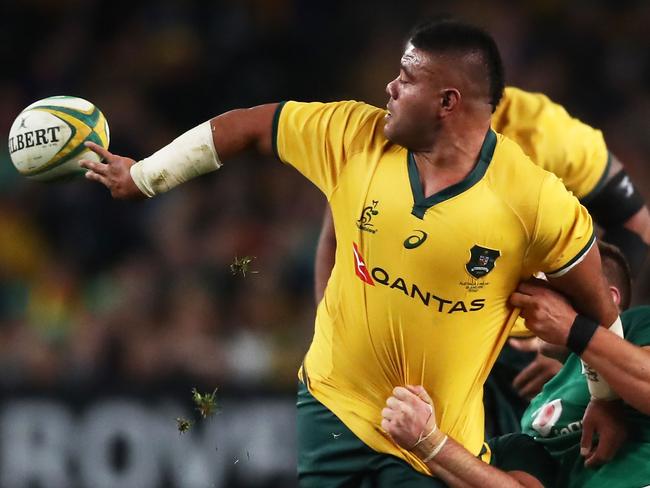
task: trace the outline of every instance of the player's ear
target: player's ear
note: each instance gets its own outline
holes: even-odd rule
[[[446,114],[450,113],[457,107],[459,103],[461,98],[461,94],[457,89],[453,88],[447,88],[440,91],[440,106],[443,117]]]
[[[610,293],[614,302],[617,306],[618,307],[620,307],[621,299],[621,295],[619,289],[614,286],[609,285],[609,289]]]

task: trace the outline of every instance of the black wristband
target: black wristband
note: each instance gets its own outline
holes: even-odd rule
[[[578,314],[575,319],[571,327],[567,340],[567,346],[571,351],[579,356],[583,353],[599,326],[599,324],[585,316]]]

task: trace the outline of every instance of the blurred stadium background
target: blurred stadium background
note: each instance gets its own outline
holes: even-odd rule
[[[255,157],[229,162],[217,176],[206,176],[155,200],[136,203],[112,201],[104,188],[82,181],[50,186],[25,181],[12,168],[6,146],[9,127],[20,109],[38,98],[63,94],[85,97],[99,106],[110,122],[113,152],[144,158],[179,133],[227,109],[286,99],[315,100],[361,99],[384,106],[384,85],[395,76],[403,41],[412,25],[425,16],[446,11],[482,25],[495,34],[505,59],[508,84],[545,92],[584,120],[604,130],[610,148],[624,162],[646,200],[650,202],[650,3],[642,1],[474,1],[172,0],[147,1],[99,0],[4,0],[0,6],[0,382],[0,488],[296,487],[293,395],[297,368],[310,339],[314,312],[312,263],[324,202],[320,193],[293,171]],[[221,413],[179,435],[175,417],[193,418],[190,390],[194,386],[205,392],[217,387]],[[229,268],[235,257],[254,256],[252,275],[232,276]],[[636,302],[649,302],[650,290],[647,266],[637,285]]]

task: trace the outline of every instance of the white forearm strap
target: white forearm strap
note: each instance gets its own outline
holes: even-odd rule
[[[184,182],[201,175],[218,169],[222,165],[214,146],[210,121],[207,121],[184,133],[169,144],[148,157],[134,164],[130,169],[132,179],[141,192],[149,197],[165,192]]]
[[[444,437],[436,447],[424,458],[422,460],[425,464],[427,463],[435,457],[442,449],[446,443],[448,439],[447,435],[444,436]]]
[[[586,377],[589,391],[592,398],[596,399],[611,400],[619,398],[619,396],[609,385],[605,380],[601,378],[597,371],[583,361],[582,362],[582,372]],[[617,317],[616,321],[608,329],[620,337],[624,337],[622,323],[620,317]]]

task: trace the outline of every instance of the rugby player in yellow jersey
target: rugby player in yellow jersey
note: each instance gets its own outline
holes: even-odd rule
[[[417,456],[395,444],[381,428],[380,410],[395,385],[422,384],[435,400],[437,424],[476,456],[483,448],[482,385],[519,312],[507,302],[521,280],[540,270],[548,275],[553,286],[570,296],[582,313],[607,326],[617,323],[619,317],[600,273],[600,262],[589,214],[555,176],[535,166],[514,142],[490,130],[491,115],[503,92],[502,65],[496,44],[488,34],[474,27],[451,21],[423,25],[414,31],[401,59],[398,77],[387,85],[388,111],[357,102],[268,104],[224,113],[192,129],[143,161],[117,156],[89,142],[88,147],[102,156],[106,164],[84,161],[88,179],[104,184],[115,198],[154,196],[198,175],[220,168],[221,163],[252,147],[295,167],[325,194],[332,208],[338,246],[332,277],[317,312],[314,337],[304,361],[298,395],[298,468],[301,487],[387,486],[443,486]]]
[[[650,215],[642,198],[617,158],[609,154],[602,132],[571,116],[565,109],[542,94],[529,92],[513,87],[506,87],[502,98],[493,115],[491,125],[495,131],[508,137],[520,145],[534,163],[559,177],[567,188],[586,206],[594,219],[604,230],[602,239],[622,249],[633,271],[639,271],[646,256],[650,239]],[[493,372],[488,379],[484,398],[487,416],[486,429],[489,437],[505,434],[519,429],[519,420],[529,401],[560,368],[560,363],[531,351],[535,344],[531,341],[513,341],[515,346],[529,350],[520,352],[507,344],[496,363]],[[325,213],[315,261],[315,291],[316,303],[320,302],[334,262],[336,242],[331,214],[328,207]],[[528,336],[528,332],[520,321],[513,330],[514,336]]]
[[[561,106],[540,93],[532,93],[513,87],[506,87],[503,96],[492,117],[492,126],[495,131],[508,137],[520,145],[534,163],[559,177],[567,188],[587,207],[595,221],[605,230],[601,239],[617,246],[625,254],[633,273],[641,269],[650,244],[650,213],[637,189],[617,158],[608,152],[602,132],[573,117]],[[321,300],[333,265],[336,243],[330,210],[326,209],[318,247],[315,270],[315,287],[316,303]]]

